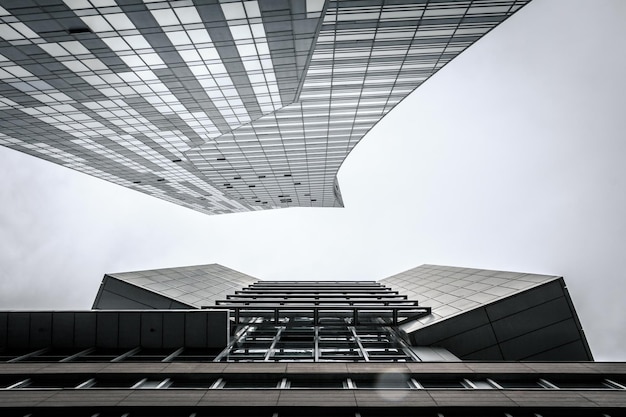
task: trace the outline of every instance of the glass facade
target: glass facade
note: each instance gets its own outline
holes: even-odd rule
[[[365,1],[281,0],[164,1],[160,0],[52,0],[2,3],[0,15],[0,144],[205,213],[215,214],[291,206],[342,206],[336,175],[343,160],[365,134],[402,99],[461,52],[529,1],[464,0],[428,2],[369,0]]]
[[[235,332],[228,347],[214,360],[232,362],[245,361],[362,362],[377,361],[402,362],[421,360],[395,330],[400,323],[411,321],[430,314],[430,308],[418,306],[418,302],[375,282],[341,281],[327,282],[298,282],[260,281],[228,296],[226,300],[217,300],[215,308],[229,309]]]

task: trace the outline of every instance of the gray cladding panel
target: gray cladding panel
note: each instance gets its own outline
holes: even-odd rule
[[[525,310],[531,311],[531,307],[537,306],[560,297],[565,301],[563,293],[563,288],[564,284],[562,278],[528,290],[525,297],[510,297],[489,305],[486,308],[490,318],[493,320],[497,320]],[[553,308],[557,308],[555,305]]]
[[[473,375],[490,375],[496,378],[526,376],[530,377],[551,378],[555,376],[564,376],[568,378],[575,376],[585,379],[593,379],[594,375],[613,378],[626,374],[626,362],[520,362],[483,361],[477,362],[406,363],[398,364],[380,363],[365,362],[355,363],[243,363],[219,363],[211,362],[193,363],[181,362],[163,363],[157,362],[79,363],[75,362],[57,363],[24,362],[8,363],[0,362],[0,374],[6,375],[15,374],[65,374],[69,373],[80,374],[113,374],[130,373],[164,375],[178,374],[245,375],[263,374],[267,376],[302,375],[340,375],[353,374],[357,375],[385,373],[391,369],[397,372],[414,374],[420,378],[432,379],[433,376],[444,376],[448,379],[458,377],[469,378]]]
[[[527,357],[538,354],[544,351],[554,349],[560,346],[580,339],[579,331],[574,320],[571,318],[548,326],[542,327],[501,343],[500,344],[504,357],[510,360],[523,360]],[[572,360],[572,358],[564,357],[559,360]]]
[[[497,344],[497,339],[490,324],[487,324],[463,333],[444,339],[441,343],[445,348],[449,350],[457,356],[462,358],[467,354],[493,346]]]
[[[564,320],[571,317],[571,312],[565,297],[561,297],[527,309],[498,320],[494,320],[492,323],[494,330],[498,335],[500,340],[512,339],[521,334],[528,333],[535,329]],[[517,299],[526,299],[532,297],[528,295],[524,297],[513,297]],[[490,311],[489,306],[485,310]],[[490,313],[488,317],[492,317]]]
[[[488,347],[465,355],[464,356],[464,360],[503,360],[502,353],[498,345],[492,345]]]
[[[489,324],[489,318],[484,309],[475,309],[464,314],[450,318],[438,325],[434,325],[426,327],[415,333],[415,340],[418,345],[429,345],[446,339],[456,334],[461,334]]]
[[[560,297],[535,305],[548,297],[539,296],[542,286],[531,291],[519,293],[507,299],[471,311],[410,333],[412,343],[419,345],[429,344],[446,348],[462,359],[471,360],[524,360],[535,358],[543,352],[552,352],[547,357],[557,360],[592,360],[591,355],[585,345],[584,336],[569,306],[565,293],[561,290]],[[546,284],[546,290],[553,296],[555,284]],[[498,320],[493,320],[489,314],[491,306],[497,313]],[[501,303],[512,308],[510,312],[497,304]],[[579,341],[578,350],[568,344]],[[519,309],[523,305],[527,309]]]
[[[215,301],[222,299],[240,289],[258,281],[256,278],[217,264],[202,265],[110,274],[105,275],[98,294],[94,303],[94,309],[145,309],[149,308],[164,309],[181,309],[198,308],[215,305]]]
[[[144,309],[155,308],[145,304],[143,304],[112,292],[107,289],[103,289],[99,294],[97,304],[94,304],[93,308],[103,310],[132,309]]]
[[[325,390],[196,390],[190,391],[146,390],[128,390],[114,389],[100,392],[88,390],[0,390],[0,408],[23,407],[42,408],[46,407],[75,406],[105,407],[110,406],[177,406],[232,407],[249,410],[253,407],[280,407],[295,410],[303,406],[318,407],[320,414],[329,414],[324,407],[359,408],[373,407],[378,409],[401,408],[422,408],[432,411],[433,407],[468,407],[474,410],[468,413],[472,415],[483,407],[505,407],[523,413],[541,407],[556,411],[560,407],[570,409],[578,415],[585,410],[591,415],[597,415],[602,407],[624,407],[624,392],[615,391],[521,390],[414,390],[408,396],[406,391],[389,390],[372,392],[353,390],[332,391],[332,396]],[[231,407],[229,415],[235,410]]]
[[[421,328],[431,326],[443,320],[447,320],[486,305],[492,305],[497,301],[509,299],[514,295],[551,282],[560,281],[559,277],[553,276],[490,270],[432,265],[423,265],[381,280],[380,282],[407,295],[411,298],[419,300],[420,304],[432,308],[432,314],[402,326],[404,330],[410,333]],[[525,308],[525,305],[503,305],[502,308],[509,314]],[[492,319],[499,315],[498,311],[494,308]]]
[[[109,276],[105,275],[100,289],[93,306],[94,309],[108,310],[125,309],[169,309],[171,308],[184,309],[192,308],[192,306],[181,303],[165,296],[139,287]]]
[[[524,360],[535,361],[556,361],[571,360],[571,358],[575,358],[584,357],[587,353],[587,347],[580,338],[572,342],[526,357]]]
[[[420,305],[432,307],[432,315],[401,325],[415,346],[431,346],[442,347],[465,360],[527,360],[533,358],[550,358],[554,360],[593,360],[562,277],[431,265],[424,265],[380,281],[392,288],[420,301]]]

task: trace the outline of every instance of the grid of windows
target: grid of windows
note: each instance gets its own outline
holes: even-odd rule
[[[419,360],[402,339],[398,338],[391,328],[380,326],[354,326],[336,327],[314,326],[309,325],[289,327],[277,326],[246,326],[242,332],[238,335],[231,346],[218,359],[231,362],[254,361],[343,362],[378,361],[400,362],[415,361]]]
[[[260,361],[349,362],[372,361],[405,362],[421,360],[407,343],[396,333],[395,326],[404,321],[410,321],[430,313],[430,308],[418,306],[418,302],[375,282],[353,281],[300,282],[296,281],[258,281],[229,296],[224,300],[216,300],[216,308],[229,309],[236,333],[225,350],[217,357],[215,361]]]
[[[368,130],[402,99],[462,51],[525,4],[529,0],[463,0],[423,3],[412,2],[301,0],[278,2],[267,0],[222,0],[216,2],[148,0],[128,2],[109,0],[50,0],[43,2],[9,2],[0,7],[0,144],[208,214],[293,206],[342,206],[336,175],[343,160]]]

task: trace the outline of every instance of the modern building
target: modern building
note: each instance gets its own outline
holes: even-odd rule
[[[459,54],[526,4],[530,0],[452,0],[448,1],[380,0],[43,0],[0,1],[0,144],[132,189],[209,214],[298,206],[335,207],[343,205],[336,174],[345,158],[366,133],[399,102]]]
[[[26,312],[0,312],[0,414],[4,416],[188,416],[400,416],[481,416],[622,416],[626,410],[626,363],[595,363],[562,277],[464,268],[426,265],[377,281],[263,281],[216,264],[106,275],[90,311]]]

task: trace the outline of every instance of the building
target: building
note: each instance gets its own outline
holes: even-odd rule
[[[2,416],[273,416],[471,416],[621,416],[626,408],[626,363],[595,363],[562,277],[426,265],[377,281],[263,281],[216,264],[105,275],[91,311],[35,312],[0,312],[0,407]]]
[[[400,101],[460,53],[526,4],[529,0],[386,1],[382,0],[177,0],[8,0],[0,2],[0,141],[2,145],[192,209],[211,214],[296,206],[335,207],[343,205],[336,174],[344,159],[365,134]]]

